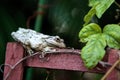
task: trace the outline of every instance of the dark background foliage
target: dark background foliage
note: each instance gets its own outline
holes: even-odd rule
[[[83,23],[84,23],[83,20],[84,15],[87,13],[90,8],[88,6],[88,0],[50,0],[48,1],[46,0],[46,4],[49,5],[44,12],[45,13],[40,15],[43,15],[43,19],[41,32],[47,34],[54,35],[58,35],[64,38],[65,42],[67,45],[67,46],[81,49],[83,45],[84,44],[79,43],[78,34],[78,33],[82,27]],[[17,27],[22,27],[27,28],[26,23],[29,16],[33,15],[36,11],[38,7],[38,0],[1,0],[0,3],[0,64],[3,64],[5,59],[5,53],[7,41],[8,42],[14,41],[10,35],[12,31],[15,31],[19,28]],[[116,9],[120,9],[114,3],[105,13],[101,19],[97,19],[95,16],[92,21],[93,22],[97,22],[102,26],[103,26],[109,23],[119,23],[120,21],[120,15],[119,16],[120,12],[116,12]],[[30,24],[30,28],[33,29],[34,29],[35,23],[34,25],[35,19],[35,18],[31,20]],[[32,76],[38,76],[40,75],[35,74],[39,72],[34,71],[35,75]],[[0,73],[0,80],[2,80],[2,73]],[[117,16],[118,14],[118,18],[115,18],[116,14]],[[115,0],[119,3],[120,2],[119,0]],[[72,74],[69,72],[65,72],[63,73],[68,73]],[[29,74],[29,70],[28,73],[26,70],[27,74]],[[26,79],[29,80],[31,79]],[[74,74],[76,74],[75,72]],[[70,79],[72,80],[72,78]]]

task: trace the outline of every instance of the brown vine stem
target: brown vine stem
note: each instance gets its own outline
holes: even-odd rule
[[[25,60],[39,54],[42,55],[40,52],[37,52],[33,54],[25,57],[21,59],[15,64],[12,66],[8,64],[3,64],[0,68],[4,65],[10,67],[10,70],[6,75],[3,80],[7,80],[11,73],[13,69],[15,69],[16,66]],[[80,52],[79,51],[71,50],[62,50],[64,51],[60,51],[48,52],[43,52],[46,54],[53,54],[56,53],[54,54],[59,53],[69,53],[76,54],[80,54]],[[1,71],[2,71],[2,70],[1,69]]]
[[[105,80],[108,75],[113,71],[113,68],[114,70],[116,66],[120,63],[120,59],[116,61],[113,65],[107,72],[101,79],[101,80]]]

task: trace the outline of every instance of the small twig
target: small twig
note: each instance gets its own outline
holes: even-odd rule
[[[45,13],[41,11],[42,12],[34,12],[34,14],[32,16],[28,17],[26,24],[26,25],[29,30],[30,26],[30,21],[38,15],[43,15]]]
[[[113,65],[109,63],[108,62],[100,61],[99,61],[99,65],[100,64],[104,67],[111,67]],[[114,68],[119,71],[120,71],[120,69],[117,67]]]
[[[75,54],[80,54],[80,51],[70,50],[66,50],[66,49],[62,51],[56,51],[48,52],[44,52],[47,54],[51,54],[62,53],[66,53],[64,54],[68,53]]]
[[[113,65],[102,78],[101,80],[105,80],[107,76],[111,73],[111,70],[112,72],[114,68],[120,63],[120,59],[116,61]]]
[[[114,3],[120,8],[120,4],[115,1]]]

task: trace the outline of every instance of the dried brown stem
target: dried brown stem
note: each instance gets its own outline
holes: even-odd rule
[[[101,80],[105,80],[108,75],[113,71],[113,68],[114,70],[116,66],[120,63],[120,59],[116,61],[113,65],[102,78]]]
[[[28,17],[26,24],[26,25],[28,29],[30,28],[30,24],[31,20],[37,16],[39,14],[43,15],[45,13],[43,12],[34,12],[34,14],[32,16]]]

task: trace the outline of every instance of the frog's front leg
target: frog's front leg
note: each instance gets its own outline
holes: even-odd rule
[[[41,53],[39,57],[40,59],[45,58],[46,52],[39,52]]]
[[[39,58],[43,60],[41,61],[48,61],[49,59],[49,57],[45,57],[48,52],[52,52],[51,53],[55,51],[56,51],[56,49],[52,47],[46,47],[42,49],[43,50],[39,52],[41,53],[39,57]]]
[[[35,52],[31,49],[31,47],[27,45],[23,45],[23,46],[29,55],[31,55]]]
[[[39,52],[42,54],[39,55],[40,61],[44,62],[42,61],[48,61],[49,59],[49,57],[45,57],[45,55],[48,53],[44,52]]]

